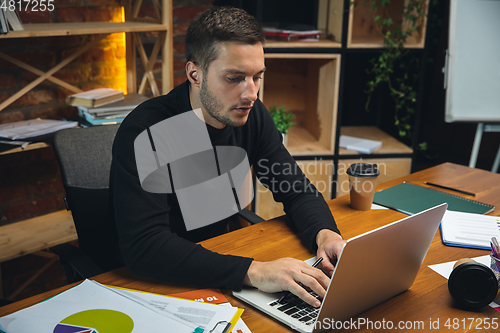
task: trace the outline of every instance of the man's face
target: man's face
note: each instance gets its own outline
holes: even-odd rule
[[[227,125],[238,127],[243,126],[246,122],[251,109],[256,99],[260,86],[262,75],[265,69],[263,48],[260,42],[254,45],[230,42],[228,43],[221,43],[217,45],[218,51],[218,57],[210,63],[207,73],[203,73],[203,77],[199,95],[205,120],[209,124],[217,128],[221,128]]]

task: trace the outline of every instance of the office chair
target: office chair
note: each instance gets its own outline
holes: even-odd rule
[[[66,193],[65,201],[68,209],[71,210],[79,241],[79,248],[69,244],[55,245],[51,250],[59,256],[70,284],[83,278],[88,278],[122,266],[121,257],[119,253],[118,239],[114,225],[109,213],[109,176],[112,157],[112,145],[119,125],[108,125],[85,128],[74,128],[58,131],[54,137],[53,147],[59,164]],[[250,210],[244,209],[237,214],[252,224],[265,221]]]
[[[71,211],[78,236],[79,248],[66,244],[59,245],[51,249],[54,253],[58,254],[63,265],[69,282],[91,277],[122,266],[119,253],[118,240],[114,226],[109,213],[109,176],[112,156],[111,151],[115,135],[119,125],[107,125],[87,128],[73,128],[57,132],[54,137],[53,146],[60,167],[63,183],[66,193],[65,201],[67,208]]]

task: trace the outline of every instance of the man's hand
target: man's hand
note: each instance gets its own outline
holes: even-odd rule
[[[309,304],[316,307],[320,307],[320,302],[306,291],[303,287],[299,285],[299,282],[311,289],[318,295],[323,298],[329,283],[329,278],[319,269],[306,264],[305,262],[291,258],[284,258],[273,261],[265,262],[252,261],[243,284],[256,287],[262,291],[269,292],[289,291],[296,295]]]
[[[327,229],[323,229],[318,232],[316,238],[316,242],[318,246],[317,257],[323,257],[324,259],[321,263],[321,267],[326,274],[331,277],[334,269],[332,262],[339,256],[345,243],[345,242],[339,234]]]

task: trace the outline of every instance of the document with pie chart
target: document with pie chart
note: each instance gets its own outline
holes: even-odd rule
[[[64,319],[55,326],[53,333],[132,333],[135,324],[130,316],[118,311],[106,309],[93,309],[91,310],[85,310],[71,315]]]
[[[136,296],[125,295],[122,290],[108,287],[91,280],[86,280],[80,284],[47,300],[30,307],[0,318],[0,332],[13,333],[31,333],[35,332],[60,333],[124,333],[147,332],[160,332],[159,328],[169,327],[169,332],[184,333],[191,333],[208,332],[212,329],[176,315],[172,312],[167,313],[160,308],[156,307]],[[164,297],[163,303],[167,304],[168,300],[184,302],[183,307],[187,307],[196,302],[156,295],[157,298]],[[137,292],[136,295],[152,295],[150,294]],[[207,306],[220,306],[200,303]],[[228,321],[235,320],[231,316]],[[239,309],[235,308],[234,313]]]

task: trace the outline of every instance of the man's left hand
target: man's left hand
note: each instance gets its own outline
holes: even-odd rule
[[[332,262],[338,258],[346,241],[337,233],[327,229],[323,229],[318,232],[316,238],[316,242],[318,246],[317,257],[323,257],[324,259],[321,263],[322,269],[327,275],[331,277],[334,269]]]

